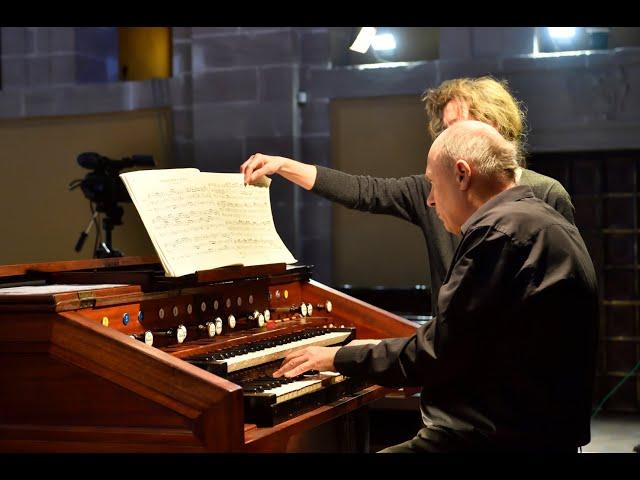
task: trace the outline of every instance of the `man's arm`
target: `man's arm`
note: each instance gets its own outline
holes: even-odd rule
[[[264,155],[258,153],[250,157],[241,167],[246,183],[251,183],[261,176],[277,173],[304,188],[349,208],[368,212],[393,215],[418,224],[420,215],[424,213],[426,198],[429,192],[427,183],[422,176],[418,175],[400,178],[380,178],[348,174],[330,168],[305,164],[288,158]]]
[[[391,387],[418,386],[434,389],[453,384],[476,368],[480,368],[499,339],[497,331],[501,316],[507,308],[505,298],[511,298],[518,263],[513,261],[515,253],[507,236],[492,229],[482,228],[468,234],[464,239],[449,277],[441,288],[438,298],[439,314],[434,320],[424,325],[410,338],[385,340],[374,346],[344,347],[337,351],[334,360],[335,367],[341,373],[351,376],[363,376],[378,384]]]
[[[308,190],[312,188],[316,180],[317,171],[315,166],[302,163],[285,157],[265,155],[258,153],[253,155],[241,165],[241,171],[244,175],[244,180],[246,184],[250,184],[259,178],[265,175],[279,174],[288,180]]]
[[[288,354],[283,361],[280,368],[273,373],[273,376],[277,378],[284,375],[289,378],[298,376],[309,370],[328,371],[335,371],[334,359],[336,354],[340,347],[307,347],[307,348],[296,350]],[[379,339],[354,339],[346,346],[371,345],[376,345],[382,341]]]
[[[437,317],[431,322],[420,327],[413,336],[406,338],[385,339],[374,345],[366,345],[338,347],[310,347],[293,354],[276,373],[281,375],[294,368],[288,375],[311,369],[334,369],[348,376],[363,377],[380,385],[391,387],[420,386],[435,388],[454,383],[473,368],[479,368],[488,351],[495,347],[489,339],[499,340],[496,331],[501,311],[505,306],[505,298],[509,298],[517,264],[511,261],[514,253],[506,236],[494,230],[479,230],[466,237],[461,248],[462,253],[458,258],[447,281],[441,289],[438,299],[440,309]]]

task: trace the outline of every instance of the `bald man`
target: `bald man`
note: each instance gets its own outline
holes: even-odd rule
[[[552,207],[534,196],[529,186],[516,186],[517,149],[488,124],[471,120],[459,121],[437,137],[429,152],[425,176],[431,187],[426,203],[435,211],[448,232],[462,236],[438,296],[438,315],[409,338],[399,338],[342,347],[311,347],[290,353],[273,376],[296,376],[308,370],[334,370],[352,377],[363,377],[374,383],[389,387],[422,386],[421,405],[425,425],[412,440],[383,450],[387,452],[526,451],[573,452],[590,441],[590,414],[597,334],[597,286],[593,265],[578,230]]]
[[[265,175],[277,174],[303,188],[348,208],[371,213],[391,215],[412,223],[421,230],[425,243],[430,275],[431,304],[433,313],[437,314],[437,296],[447,271],[459,243],[459,237],[446,231],[433,210],[425,206],[425,199],[429,194],[430,185],[421,174],[395,178],[382,178],[365,175],[354,175],[322,166],[303,163],[284,157],[255,153],[240,166],[247,184]],[[513,142],[519,153],[520,167],[516,169],[516,184],[530,186],[535,196],[545,201],[563,215],[570,223],[574,223],[574,208],[568,193],[557,180],[524,168],[525,111],[524,106],[510,91],[506,81],[489,77],[463,78],[446,80],[436,88],[428,89],[422,97],[428,115],[428,130],[433,141],[444,130],[461,120],[478,120],[493,126],[506,139]]]

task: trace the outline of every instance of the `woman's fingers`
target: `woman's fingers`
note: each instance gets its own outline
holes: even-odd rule
[[[246,161],[241,165],[241,171],[244,175],[244,183],[250,183],[251,181],[252,174],[255,170],[257,168],[262,166],[261,158],[257,156],[260,154],[254,154]]]

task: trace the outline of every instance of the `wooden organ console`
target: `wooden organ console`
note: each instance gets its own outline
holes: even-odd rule
[[[3,266],[0,273],[0,452],[282,452],[311,447],[314,433],[390,392],[386,389],[327,372],[312,372],[288,382],[270,377],[288,351],[306,345],[342,345],[354,338],[378,338],[408,336],[414,333],[416,324],[311,280],[311,268],[281,264],[217,269],[177,278],[166,278],[156,257],[115,258]]]

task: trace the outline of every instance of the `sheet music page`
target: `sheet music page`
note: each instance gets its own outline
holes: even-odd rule
[[[225,221],[212,192],[197,169],[165,169],[163,170],[147,170],[124,173],[120,175],[127,188],[164,267],[167,276],[175,277],[193,273],[198,270],[205,270],[242,263],[242,257],[236,248]]]
[[[276,230],[272,215],[269,192],[270,179],[266,177],[261,178],[259,183],[245,186],[243,174],[201,172],[200,175],[204,177],[210,192],[215,198],[234,243],[235,247],[239,252],[245,266],[275,263],[293,263],[297,261],[285,245]]]
[[[201,172],[197,169],[165,169],[134,171],[120,174],[163,265],[166,275],[174,277],[230,265],[256,265],[274,263],[296,263],[295,259],[277,234],[271,212],[269,193],[270,180],[264,177],[259,185],[244,185],[243,174]]]

